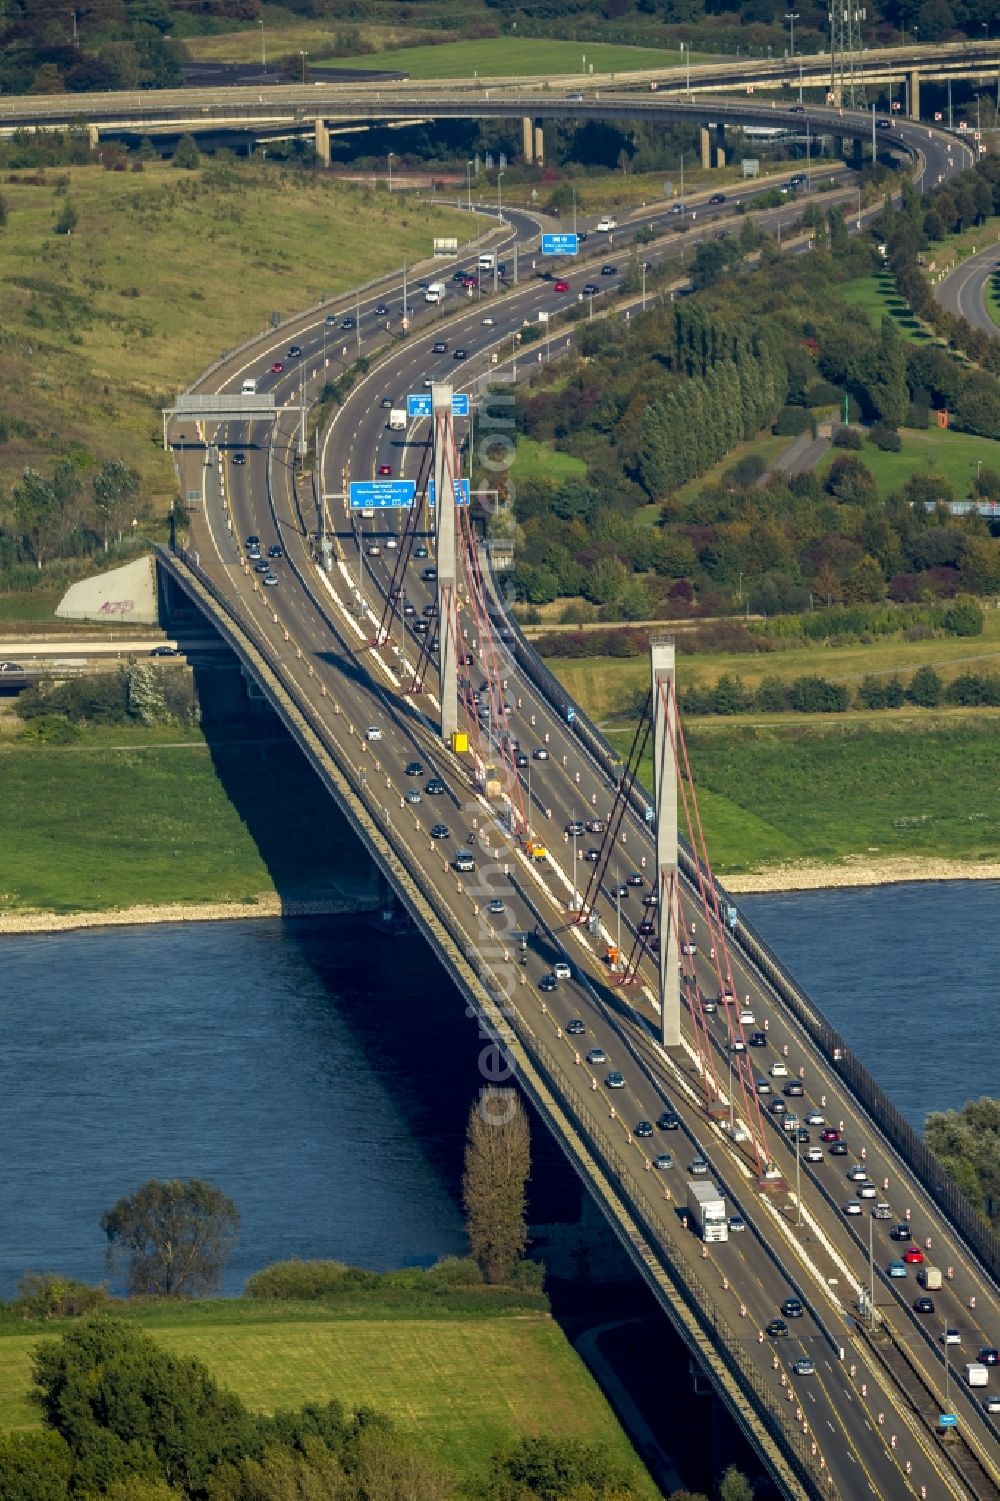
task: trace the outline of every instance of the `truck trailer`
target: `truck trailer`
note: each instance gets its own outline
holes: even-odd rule
[[[703,1240],[710,1243],[728,1241],[728,1226],[725,1200],[721,1191],[711,1183],[688,1181],[687,1186],[687,1208],[694,1221]]]

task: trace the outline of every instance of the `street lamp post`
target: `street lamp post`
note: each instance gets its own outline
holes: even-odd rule
[[[502,178],[504,174],[504,169],[498,169],[497,180],[498,208],[498,219],[502,220]]]
[[[690,44],[682,41],[679,45],[685,60],[686,78],[686,92],[690,95]]]
[[[302,69],[301,80],[302,84],[304,85],[306,81],[306,63],[309,53],[299,48],[299,54],[302,60],[301,69]]]
[[[646,308],[646,263],[644,259],[641,266],[642,280],[642,296],[641,307],[644,312]]]
[[[389,151],[387,156],[388,176],[388,190],[391,195],[392,189],[392,160],[396,153]]]
[[[265,23],[263,17],[258,17],[258,23],[260,27],[261,43],[262,73],[266,74],[266,55],[265,32]]]
[[[577,835],[576,830],[577,822],[574,818],[573,829],[573,862],[572,895],[571,901],[572,905],[572,910],[576,911],[578,907],[577,884]]]
[[[794,36],[794,25],[796,20],[799,19],[799,13],[793,12],[786,12],[785,19],[789,21],[790,29],[790,57],[795,57]]]
[[[573,231],[575,235],[577,232],[577,199],[575,185],[571,185],[573,208]]]
[[[796,1172],[796,1226],[801,1226],[802,1221],[801,1208],[801,1145],[799,1139],[799,1130],[797,1126],[795,1130]]]
[[[466,162],[467,186],[467,209],[470,214],[472,210],[471,195],[471,170],[474,164],[473,158]]]

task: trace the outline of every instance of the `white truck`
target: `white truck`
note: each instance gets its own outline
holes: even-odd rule
[[[971,1387],[984,1387],[988,1386],[989,1372],[988,1367],[983,1363],[976,1361],[968,1363],[965,1368],[967,1384]]]
[[[604,215],[599,220],[597,226],[597,231],[602,233],[611,232],[617,229],[618,225],[617,219],[612,215]]]
[[[397,408],[392,408],[389,413],[388,428],[393,431],[405,431],[407,424],[407,413],[405,409]]]
[[[481,252],[478,258],[478,266],[479,270],[492,272],[496,264],[496,255],[492,252]]]
[[[708,1243],[728,1241],[728,1222],[724,1196],[718,1188],[707,1182],[687,1181],[687,1208],[695,1223],[703,1240]]]
[[[942,1286],[942,1274],[940,1268],[929,1265],[924,1265],[917,1271],[917,1279],[920,1285],[929,1291],[940,1290]]]
[[[447,289],[445,283],[439,282],[431,282],[424,291],[424,299],[425,303],[434,304],[438,304],[444,301]]]

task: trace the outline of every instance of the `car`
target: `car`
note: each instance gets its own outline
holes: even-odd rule
[[[437,568],[433,565],[429,565],[421,570],[421,577],[422,581],[427,582],[437,581]]]
[[[413,617],[415,614],[415,607],[410,601],[405,601],[402,610],[404,617],[409,618]]]
[[[680,952],[685,955],[692,956],[697,954],[697,944],[693,941],[689,941],[685,940],[680,943]]]
[[[713,194],[709,197],[708,202],[711,205],[718,205],[726,202],[726,194],[719,192]]]
[[[618,267],[610,263],[605,263],[601,268],[600,274],[605,277],[610,277],[618,274]]]
[[[903,1255],[903,1260],[908,1264],[920,1265],[924,1263],[925,1259],[923,1252],[917,1245],[909,1245]]]
[[[271,373],[278,374],[283,373],[285,367],[283,362],[279,361],[272,362]]]
[[[587,821],[585,826],[587,831],[592,834],[596,834],[605,832],[605,824],[603,820],[597,819],[592,819]],[[655,893],[646,901],[651,904],[655,904],[657,900]]]
[[[772,1093],[770,1081],[767,1078],[759,1077],[755,1082],[756,1093],[761,1096]]]
[[[331,313],[324,318],[325,325],[330,326],[335,326],[337,322],[336,315]]]
[[[566,1029],[567,1035],[578,1036],[586,1034],[586,1027],[581,1018],[574,1018],[567,1024]]]
[[[600,294],[601,289],[598,284],[591,282],[587,282],[582,288],[583,295],[592,296]]]
[[[896,1223],[889,1232],[891,1240],[909,1242],[912,1238],[912,1233],[908,1224],[904,1223]]]
[[[418,544],[414,549],[414,557],[418,559],[423,559],[429,557],[428,549],[425,544]]]
[[[683,214],[686,210],[685,206],[681,203],[674,203],[667,212],[671,216],[678,216]]]
[[[17,675],[23,674],[25,670],[21,664],[13,661],[5,661],[0,664],[0,674]]]
[[[381,317],[386,316],[389,311],[388,306],[383,302],[379,302],[374,309],[374,315]]]
[[[742,1216],[734,1214],[728,1217],[728,1228],[731,1233],[742,1233],[746,1231],[746,1222]]]
[[[434,618],[437,613],[437,605],[434,603],[429,603],[423,607],[422,614],[425,618],[430,619]]]
[[[709,1165],[705,1159],[699,1156],[692,1160],[689,1165],[688,1170],[692,1176],[706,1176],[709,1172]]]
[[[656,931],[656,922],[647,919],[639,923],[637,931],[642,937],[651,937],[655,935]]]
[[[856,1199],[850,1199],[843,1204],[843,1214],[850,1216],[859,1216],[862,1212],[862,1207],[860,1201]]]
[[[570,289],[570,283],[564,279],[557,279],[553,284],[553,290],[557,293],[567,293]]]
[[[782,1319],[775,1318],[769,1321],[765,1328],[766,1334],[771,1337],[783,1337],[788,1335],[788,1324]]]
[[[893,122],[889,119],[883,119],[876,119],[876,128],[880,130],[889,130],[893,128]]]
[[[150,656],[161,658],[178,656],[178,649],[168,644],[164,644],[153,648],[150,652]],[[24,670],[14,663],[9,664],[5,663],[0,666],[0,672],[8,671],[12,669],[18,673]]]
[[[385,547],[387,551],[394,551],[398,549],[397,537],[390,535],[385,540]]]
[[[805,1357],[801,1357],[792,1363],[792,1370],[795,1375],[800,1376],[809,1376],[815,1374],[815,1365],[812,1359]]]
[[[269,587],[273,587],[279,584],[278,576],[272,571],[267,571],[262,577],[262,584]]]
[[[786,1064],[780,1060],[776,1060],[770,1067],[769,1072],[772,1078],[788,1076],[788,1070]]]
[[[855,1165],[849,1169],[846,1176],[851,1182],[864,1182],[868,1181],[868,1172],[862,1167]]]
[[[415,788],[408,788],[404,795],[404,799],[407,804],[419,804],[422,800],[422,795],[419,789]]]
[[[588,1052],[586,1056],[587,1063],[593,1065],[599,1065],[606,1064],[608,1060],[604,1049],[600,1047],[595,1047]]]
[[[985,1412],[989,1414],[996,1414],[1000,1413],[1000,1395],[994,1393],[986,1396],[983,1400],[982,1404]]]
[[[804,1118],[807,1125],[815,1127],[825,1125],[825,1116],[820,1112],[813,1110],[806,1113]]]
[[[450,837],[450,831],[447,826],[442,823],[438,823],[433,825],[430,831],[431,837],[436,840],[442,840]]]
[[[459,873],[472,873],[475,869],[475,863],[473,854],[471,850],[463,848],[457,851],[452,863],[452,868]]]
[[[424,792],[429,796],[441,795],[446,792],[446,785],[443,779],[435,776],[429,779],[425,786]]]
[[[429,623],[421,618],[413,621],[411,628],[416,635],[423,635],[428,634],[430,629]]]
[[[673,1156],[669,1153],[659,1153],[653,1159],[653,1168],[660,1170],[669,1170],[673,1165]]]
[[[886,1270],[889,1277],[896,1279],[906,1278],[908,1275],[908,1268],[903,1260],[893,1259],[888,1264]]]
[[[490,900],[487,907],[488,912],[492,915],[502,915],[506,910],[505,904],[503,899],[497,897]],[[567,1030],[574,1025],[571,1023]]]
[[[618,226],[616,216],[606,214],[601,216],[596,227],[598,232],[610,232],[615,230]]]
[[[371,742],[377,742],[382,740],[383,736],[382,730],[376,726],[370,726],[365,729],[364,736],[365,740]]]
[[[558,987],[558,980],[554,974],[550,973],[542,977],[539,983],[539,989],[545,992],[550,992],[555,991]]]
[[[871,1212],[873,1219],[882,1220],[889,1220],[892,1216],[892,1212],[890,1207],[887,1203],[881,1202],[875,1205]]]
[[[533,759],[537,761],[547,761],[549,758],[549,753],[547,749],[543,747],[538,747],[532,751]]]
[[[923,1314],[933,1314],[935,1310],[934,1300],[930,1297],[926,1295],[921,1295],[916,1298],[913,1303],[913,1307],[915,1312]]]
[[[739,1009],[739,1020],[742,1025],[756,1026],[756,1019],[753,1012],[748,1007],[744,1006]]]
[[[557,961],[553,966],[553,972],[558,979],[571,979],[572,975],[572,970],[570,964],[565,961]]]
[[[567,835],[571,837],[583,835],[585,828],[585,824],[580,820],[572,820],[564,826],[564,830]]]
[[[961,1335],[959,1330],[953,1327],[946,1327],[939,1337],[939,1340],[946,1345],[957,1345],[961,1343]]]
[[[995,1347],[981,1347],[978,1353],[978,1359],[981,1364],[988,1366],[997,1366],[1000,1362],[1000,1351]]]
[[[600,858],[600,849],[591,847],[585,851],[583,857],[585,861],[592,863],[597,863]]]
[[[348,315],[341,320],[340,327],[344,330],[353,330],[356,326],[354,315]]]
[[[749,1035],[748,1042],[750,1047],[763,1047],[767,1046],[767,1036],[764,1031],[756,1030]]]
[[[283,547],[279,544],[272,544],[267,551],[267,555],[269,559],[279,559],[283,557]]]
[[[605,1083],[609,1089],[621,1089],[625,1087],[625,1083],[624,1076],[618,1071],[612,1071],[606,1076]]]
[[[838,1141],[829,1146],[829,1154],[832,1156],[842,1156],[848,1154],[848,1147],[846,1143],[842,1141]]]
[[[670,1110],[666,1110],[657,1118],[656,1125],[658,1129],[666,1131],[674,1131],[680,1128],[680,1119],[674,1111]]]
[[[245,545],[247,549],[260,547],[260,538],[255,534],[249,534],[245,540]]]
[[[453,359],[457,361],[464,361],[468,356],[468,351],[462,347],[458,347],[453,352]]]
[[[519,769],[525,769],[529,764],[529,759],[526,754],[522,752],[518,752],[515,756],[515,766]]]
[[[626,899],[629,895],[629,887],[624,882],[617,887],[617,896],[621,899]]]
[[[391,410],[395,404],[394,399],[390,396],[385,396],[381,399],[380,406],[382,410]]]
[[[627,883],[630,888],[642,887],[645,883],[644,877],[637,872],[633,871],[627,876]]]
[[[833,1143],[840,1141],[840,1133],[838,1129],[830,1127],[826,1127],[821,1133],[820,1139],[825,1143]]]
[[[866,1200],[872,1199],[876,1197],[878,1191],[875,1185],[870,1183],[859,1184],[857,1192],[859,1197]]]
[[[286,355],[287,358],[298,358],[302,355],[302,350],[300,346],[296,344],[291,344],[288,348]]]
[[[783,1094],[788,1097],[802,1097],[804,1094],[804,1088],[802,1083],[796,1080],[792,1080],[783,1087]]]
[[[808,1145],[811,1140],[810,1134],[808,1130],[802,1127],[796,1127],[795,1137],[798,1143],[802,1145]]]
[[[734,1053],[746,1052],[746,1044],[741,1038],[732,1038],[727,1043],[727,1048]]]
[[[821,1163],[824,1159],[822,1148],[815,1146],[811,1146],[808,1151],[804,1154],[805,1160],[811,1163]]]
[[[393,472],[392,466],[384,463],[379,465],[378,464],[377,473],[379,477],[391,477]]]
[[[702,1008],[705,1014],[715,1014],[718,1008],[716,1000],[706,996],[702,998]]]
[[[653,1126],[650,1121],[643,1119],[638,1122],[634,1129],[634,1134],[636,1138],[645,1139],[653,1136]]]
[[[781,1305],[781,1313],[788,1318],[798,1318],[803,1316],[804,1312],[804,1308],[802,1302],[796,1297],[789,1297],[784,1300]]]
[[[404,775],[412,777],[421,776],[425,770],[422,762],[414,760],[406,765]]]
[[[373,557],[381,556],[381,547],[379,543],[375,542],[371,542],[366,547],[366,555]]]
[[[778,1097],[769,1102],[768,1108],[771,1114],[777,1116],[784,1115],[787,1111],[787,1107],[784,1101]]]
[[[801,104],[789,106],[788,113],[802,114],[805,113],[805,107]]]
[[[496,322],[495,318],[491,315],[487,315],[482,318],[481,325],[485,327],[494,327]]]
[[[231,455],[231,464],[238,466],[243,466],[246,462],[246,455],[242,452],[238,452]]]
[[[437,354],[442,354],[446,353],[448,349],[448,345],[446,341],[441,340],[434,343],[432,347],[432,353]]]

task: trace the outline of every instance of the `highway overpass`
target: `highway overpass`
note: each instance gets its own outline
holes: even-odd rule
[[[997,1424],[964,1382],[963,1361],[1000,1330],[999,1248],[851,1052],[763,944],[740,920],[732,939],[732,982],[767,1038],[753,1054],[763,1077],[801,1076],[803,1106],[845,1135],[849,1154],[805,1162],[775,1116],[741,1100],[750,1142],[734,1139],[703,1107],[707,1072],[724,1095],[733,1038],[726,1006],[702,1018],[697,998],[715,990],[714,964],[705,941],[689,956],[680,1044],[661,1046],[658,966],[639,934],[641,893],[650,896],[656,854],[641,792],[626,806],[590,926],[572,920],[583,852],[564,831],[574,820],[607,822],[619,777],[614,755],[518,635],[483,555],[465,530],[455,616],[462,675],[502,685],[503,715],[529,753],[505,788],[509,817],[500,817],[468,761],[440,740],[440,677],[433,649],[439,581],[424,576],[436,541],[417,512],[416,533],[391,512],[364,517],[345,505],[346,484],[384,467],[422,487],[431,458],[427,420],[415,416],[402,433],[388,429],[385,405],[451,378],[476,397],[477,429],[504,439],[506,389],[492,381],[569,344],[574,328],[556,324],[541,346],[517,349],[523,321],[556,310],[559,293],[530,275],[535,225],[516,215],[492,239],[508,259],[507,286],[498,294],[414,306],[409,337],[399,338],[402,287],[397,276],[290,321],[219,362],[193,388],[197,395],[238,395],[248,375],[277,400],[274,423],[242,422],[227,411],[196,431],[188,417],[171,428],[182,489],[193,505],[186,548],[159,556],[163,576],[211,619],[275,707],[481,1022],[484,1066],[498,1079],[512,1069],[785,1496],[1000,1497]],[[881,1221],[844,1215],[850,1167],[861,1166],[945,1277],[933,1316],[913,1311],[914,1284],[886,1274],[894,1248]],[[357,310],[370,367],[320,437],[312,474],[296,466],[300,370],[311,395],[354,356],[357,330],[334,334]],[[701,1156],[749,1228],[722,1246],[702,1245],[677,1210],[689,1164]],[[913,124],[899,124],[894,135],[931,182],[970,160],[961,142]],[[614,985],[603,954],[619,923],[639,958],[634,986]],[[593,109],[702,115],[696,103],[601,97]],[[868,116],[809,109],[815,127],[867,139]],[[687,246],[725,220],[722,205],[687,215]],[[686,923],[700,923],[696,866],[682,857]],[[451,99],[457,111],[522,110],[528,101],[516,93],[498,101]],[[806,1310],[782,1340],[765,1332],[789,1297]],[[270,562],[273,585],[246,555],[248,535],[282,552]],[[713,118],[775,118],[768,106],[714,104]],[[680,1125],[647,1141],[634,1127],[671,1109]],[[759,1191],[761,1150],[784,1182],[772,1192]],[[576,114],[579,103],[531,96],[531,109]],[[468,842],[478,868],[472,875],[453,868],[453,850]],[[678,241],[664,238],[645,248],[652,262],[678,255]],[[534,859],[523,838],[526,818],[547,852]],[[570,964],[571,978],[541,989],[557,960]],[[793,203],[771,217],[790,231],[799,209]],[[937,1422],[941,1410],[958,1419],[953,1439]],[[653,1166],[664,1145],[675,1159],[672,1170]],[[961,1346],[941,1343],[944,1327],[957,1329]],[[571,296],[589,269],[573,265]],[[447,279],[452,265],[433,263],[435,278]],[[598,1047],[608,1065],[585,1062]],[[861,1316],[874,1295],[875,1321]]]

